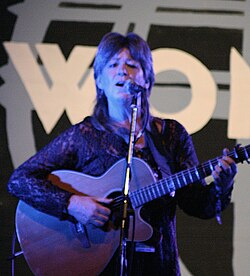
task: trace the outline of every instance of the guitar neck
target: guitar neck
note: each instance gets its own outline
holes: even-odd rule
[[[189,184],[199,181],[210,175],[218,163],[218,162],[223,156],[219,156],[190,169],[184,170],[177,173],[154,183],[148,186],[133,192],[130,195],[130,200],[133,208],[137,208],[153,200],[161,197],[175,191],[176,190],[186,186]],[[250,156],[250,145],[246,145],[248,146],[242,147],[236,146],[233,151],[229,152],[228,155],[230,157],[237,163],[245,161],[249,162],[248,160]]]

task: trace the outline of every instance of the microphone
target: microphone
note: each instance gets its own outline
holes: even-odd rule
[[[130,80],[125,84],[125,86],[126,88],[131,95],[133,95],[137,94],[141,92],[142,93],[146,92],[146,88],[143,87],[135,83],[134,81]]]

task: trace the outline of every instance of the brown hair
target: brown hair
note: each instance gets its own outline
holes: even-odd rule
[[[147,42],[138,35],[134,33],[130,33],[125,36],[116,32],[106,33],[102,39],[98,47],[98,48],[94,63],[94,77],[96,81],[98,77],[101,74],[104,67],[112,57],[122,49],[127,48],[130,53],[132,58],[140,63],[143,71],[145,80],[149,85],[147,93],[150,94],[155,78],[154,80],[155,75],[154,74],[152,58],[151,51]],[[108,123],[109,119],[107,101],[106,97],[96,84],[96,90],[97,94],[96,103],[93,114],[94,117],[104,126]],[[148,97],[144,97],[146,102],[147,98]]]

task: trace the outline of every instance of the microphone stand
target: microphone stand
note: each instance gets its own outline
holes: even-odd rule
[[[133,153],[135,138],[136,123],[138,107],[137,104],[138,97],[138,93],[134,93],[131,108],[132,109],[131,114],[131,120],[128,153],[126,163],[126,169],[123,190],[123,205],[121,225],[120,238],[120,276],[123,276],[128,275],[127,272],[128,266],[126,252],[127,246],[128,230],[128,201],[129,185],[131,173],[131,165],[132,161]]]

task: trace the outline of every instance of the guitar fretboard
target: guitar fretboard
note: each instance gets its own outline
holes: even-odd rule
[[[187,185],[201,180],[210,175],[218,163],[222,156],[210,160],[204,163],[197,166],[177,173],[173,175],[158,181],[131,193],[130,194],[130,200],[133,208],[137,208],[153,200],[168,194]],[[227,155],[237,163],[242,162],[246,160],[248,162],[250,154],[250,145],[243,147],[234,147],[236,148]]]

